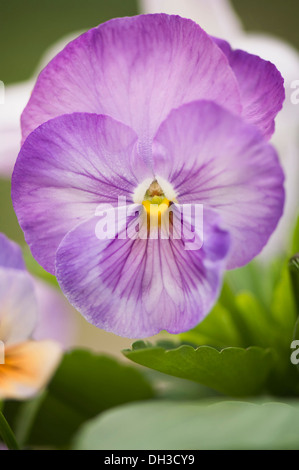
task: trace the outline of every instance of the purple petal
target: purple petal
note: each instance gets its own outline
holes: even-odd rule
[[[12,179],[12,195],[14,207],[27,241],[35,258],[48,271],[54,273],[55,254],[59,244],[66,233],[79,223],[95,215],[96,207],[101,203],[117,204],[119,194],[130,199],[137,184],[151,174],[140,159],[136,163],[136,134],[124,125],[108,117],[88,114],[74,114],[59,117],[43,125],[30,135],[23,146],[17,160]]]
[[[139,338],[153,335],[164,329],[172,333],[178,333],[192,328],[208,313],[218,294],[224,262],[229,246],[229,239],[227,233],[220,229],[213,215],[207,212],[204,219],[204,246],[199,250],[185,251],[184,239],[128,239],[99,240],[95,235],[98,219],[94,218],[79,225],[64,238],[58,250],[56,263],[58,280],[67,298],[83,315],[92,324],[121,336]]]
[[[66,113],[85,112],[109,115],[133,128],[146,148],[161,123],[172,109],[190,101],[201,99],[213,100],[235,112],[241,111],[239,90],[236,79],[223,54],[206,33],[195,23],[190,20],[162,14],[113,19],[87,32],[71,43],[49,63],[40,75],[30,100],[22,116],[23,139],[38,126],[49,119]]]
[[[155,148],[157,152],[154,156],[156,174],[171,182],[176,192],[178,202],[182,204],[191,203],[202,203],[206,207],[215,209],[220,215],[226,228],[232,236],[232,245],[228,262],[228,269],[244,265],[260,252],[274,230],[283,211],[284,199],[283,181],[284,177],[275,149],[266,142],[255,127],[247,124],[237,117],[213,103],[203,101],[188,104],[172,112],[160,128],[155,139]]]
[[[243,108],[242,115],[246,121],[257,126],[266,138],[269,139],[273,133],[275,126],[274,119],[279,111],[282,109],[282,105],[285,98],[284,81],[280,73],[273,63],[264,60],[259,57],[240,50],[232,50],[228,42],[220,39],[214,38],[216,43],[228,58],[231,67],[237,79],[239,85],[241,96],[241,101]]]
[[[18,245],[7,238],[4,234],[0,233],[0,267],[7,268],[17,269],[21,269],[21,270],[25,269],[25,264],[23,258],[21,249]]]

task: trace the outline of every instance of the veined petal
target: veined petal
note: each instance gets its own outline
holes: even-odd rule
[[[7,238],[4,234],[0,233],[0,267],[7,268],[17,269],[21,269],[21,270],[25,269],[25,264],[23,258],[22,252],[20,246],[15,243]]]
[[[171,109],[191,101],[204,98],[213,100],[235,112],[240,112],[241,108],[239,91],[236,79],[225,57],[207,34],[193,21],[176,16],[158,14],[114,19],[87,32],[72,42],[50,62],[40,75],[29,102],[22,116],[23,140],[39,125],[52,118],[66,113],[85,112],[109,115],[133,128],[137,133],[144,147],[149,151],[150,142],[160,124],[166,117]]]
[[[207,212],[204,217],[204,246],[200,249],[189,251],[185,248],[185,239],[160,239],[122,238],[125,227],[118,232],[118,238],[107,240],[99,239],[95,236],[98,219],[94,218],[79,225],[64,238],[57,252],[56,264],[57,278],[67,298],[83,315],[90,323],[119,335],[134,338],[144,337],[153,335],[164,329],[174,334],[185,331],[196,325],[209,311],[218,294],[221,281],[221,274],[225,264],[224,260],[229,248],[229,235],[219,227],[214,215]]]
[[[61,358],[62,351],[59,345],[52,341],[29,341],[5,348],[5,364],[0,365],[0,399],[22,399],[29,398],[34,395],[42,388],[43,388],[51,377]]]
[[[107,116],[77,113],[59,117],[46,123],[32,133],[23,145],[14,170],[12,182],[12,195],[14,207],[25,236],[34,256],[43,267],[54,274],[55,253],[59,244],[66,233],[79,223],[95,215],[96,208],[101,203],[118,204],[118,196],[125,196],[130,200],[137,184],[151,174],[141,159],[136,159],[136,134],[131,129]]]
[[[173,111],[161,126],[155,138],[154,168],[156,173],[172,183],[179,203],[202,203],[205,207],[215,209],[221,216],[225,227],[232,235],[232,245],[228,261],[228,269],[244,265],[260,252],[274,230],[283,212],[284,198],[283,180],[284,176],[276,152],[272,146],[266,142],[255,127],[245,123],[239,118],[213,103],[203,101],[189,104]]]
[[[0,340],[6,344],[14,344],[28,339],[32,333],[36,325],[37,319],[37,307],[34,290],[34,286],[30,276],[26,271],[14,269],[0,268]]]
[[[277,69],[274,64],[259,57],[241,50],[233,50],[228,42],[214,37],[216,43],[228,58],[231,67],[237,79],[241,93],[242,113],[243,118],[248,122],[257,126],[266,138],[269,139],[273,133],[275,126],[274,119],[279,111],[282,109],[283,102],[285,98],[284,81],[280,73]]]

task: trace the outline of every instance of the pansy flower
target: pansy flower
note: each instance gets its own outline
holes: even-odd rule
[[[50,340],[37,341],[32,339],[38,322],[38,305],[35,294],[34,284],[31,277],[25,269],[24,262],[19,247],[0,233],[0,342],[0,399],[24,399],[33,396],[44,386],[51,376],[59,362],[62,352],[61,346],[57,342]]]
[[[15,166],[12,183],[14,207],[33,255],[44,268],[56,275],[64,293],[70,301],[91,323],[122,336],[141,337],[153,335],[163,329],[176,334],[196,325],[210,310],[218,295],[223,270],[243,266],[260,252],[275,228],[282,213],[284,200],[283,175],[275,150],[266,141],[274,130],[274,118],[284,99],[283,80],[272,64],[245,53],[235,55],[225,44],[215,42],[196,24],[189,20],[162,14],[112,20],[86,33],[68,45],[41,73],[22,117],[24,143]],[[203,206],[203,232],[195,235],[197,249],[187,249],[187,237],[162,237],[159,229],[172,208],[174,218],[191,204]],[[158,206],[158,238],[126,237],[133,218],[118,217],[119,197],[125,198],[131,213],[138,207],[147,227],[151,206]],[[107,210],[118,223],[115,239],[96,237],[99,205],[110,205]]]

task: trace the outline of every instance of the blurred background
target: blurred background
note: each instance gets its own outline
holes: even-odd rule
[[[46,49],[62,37],[74,31],[88,29],[114,17],[135,15],[140,12],[138,0],[84,0],[23,0],[0,0],[0,79],[6,84],[27,80],[32,74]],[[299,50],[298,20],[299,14],[299,0],[232,0],[232,4],[239,15],[246,30],[266,32],[287,40]]]
[[[0,0],[0,80],[4,82],[6,88],[10,85],[29,80],[36,73],[45,53],[53,44],[71,33],[86,30],[114,17],[134,15],[140,13],[141,7],[137,0],[63,0]],[[232,4],[240,18],[246,31],[268,33],[286,41],[299,50],[298,20],[299,16],[299,0],[233,0]],[[127,339],[122,339],[99,330],[86,323],[79,314],[74,313],[80,333],[76,340],[76,344],[92,346],[96,350],[118,353],[121,349],[130,345],[131,341]],[[24,239],[13,211],[10,196],[10,183],[9,178],[1,178],[0,183],[0,231],[5,233],[8,237],[24,245]],[[6,143],[0,140],[0,147]]]

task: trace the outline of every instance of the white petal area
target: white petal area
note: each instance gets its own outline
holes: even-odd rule
[[[7,345],[14,344],[28,339],[34,330],[37,320],[37,307],[33,283],[29,274],[25,271],[13,269],[0,268],[0,340]]]
[[[3,177],[10,177],[20,148],[21,141],[20,118],[22,112],[30,96],[30,93],[34,85],[33,81],[29,81],[23,83],[6,87],[4,95],[4,104],[0,104],[0,175]]]
[[[241,31],[242,27],[241,23],[237,15],[231,7],[229,0],[140,0],[140,8],[143,13],[162,13],[175,14],[192,19],[198,23],[209,34],[225,38],[229,35],[236,35]]]

